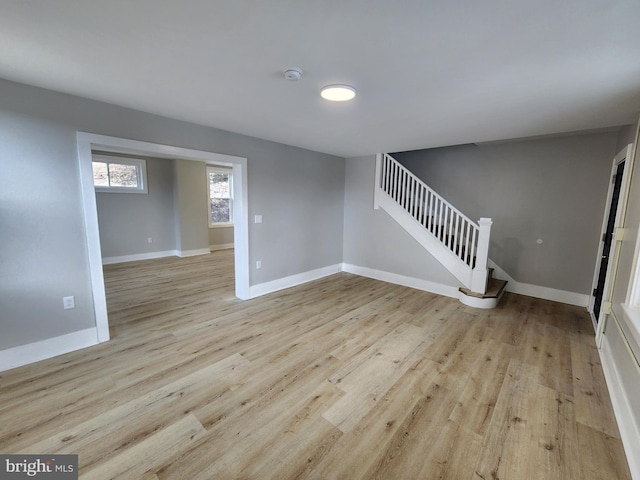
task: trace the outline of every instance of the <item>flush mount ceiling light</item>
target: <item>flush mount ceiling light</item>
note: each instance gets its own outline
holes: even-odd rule
[[[326,86],[321,89],[321,95],[324,99],[335,102],[342,102],[352,100],[356,95],[356,91],[353,87],[346,85],[330,85]]]

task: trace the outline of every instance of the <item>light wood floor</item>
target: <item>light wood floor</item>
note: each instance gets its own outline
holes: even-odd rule
[[[453,300],[344,273],[243,303],[233,296],[232,253],[224,251],[201,257],[163,259],[105,267],[112,342],[0,374],[0,453],[78,453],[81,478],[92,479],[401,479],[629,479],[629,474],[595,346],[591,324],[584,309],[506,293],[498,309],[480,312]]]

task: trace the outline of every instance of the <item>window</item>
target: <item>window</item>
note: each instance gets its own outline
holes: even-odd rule
[[[627,304],[631,307],[639,311],[640,311],[640,229],[638,229],[638,234],[636,239],[635,248],[636,248],[634,256],[632,274],[630,281],[629,289],[627,295]]]
[[[233,225],[233,204],[232,175],[231,170],[227,169],[212,167],[207,167],[208,186],[209,200],[208,204],[209,212],[209,226],[212,227]]]
[[[627,345],[637,359],[640,359],[640,242],[640,228],[638,232],[635,245],[635,251],[632,270],[630,277],[629,285],[626,298],[626,303],[622,303],[622,314],[619,319],[615,311],[616,304],[614,302],[614,315],[619,321],[619,325],[624,334]]]
[[[95,190],[99,192],[130,193],[147,193],[146,170],[146,161],[143,159],[127,157],[111,156],[100,154],[95,154],[92,156],[93,178]]]

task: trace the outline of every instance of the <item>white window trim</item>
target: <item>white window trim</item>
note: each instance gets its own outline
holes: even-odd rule
[[[640,229],[638,229],[635,241],[636,241],[631,275],[625,301],[622,305],[623,317],[629,332],[634,339],[637,345],[640,346]],[[631,153],[631,162],[635,171],[636,166],[635,162],[637,158],[640,145],[640,119],[633,144],[634,148]],[[633,175],[633,169],[629,172]]]
[[[234,200],[233,181],[233,173],[231,169],[212,166],[208,165],[206,169],[207,177],[207,194],[208,216],[208,222],[209,228],[226,228],[234,226],[233,207]],[[230,208],[231,222],[211,223],[211,200],[209,177],[209,172],[222,173],[230,175]]]
[[[636,309],[640,311],[640,243],[640,230],[639,228],[636,243],[636,249],[634,255],[633,265],[634,265],[627,297],[627,306],[630,308]]]
[[[627,293],[626,302],[622,306],[625,319],[631,328],[629,329],[636,342],[640,345],[640,228],[636,240],[636,248],[634,254],[632,273],[629,284],[629,288]]]
[[[132,187],[94,186],[96,192],[103,193],[127,193],[148,194],[147,178],[146,159],[128,157],[114,156],[99,154],[92,154],[92,161],[110,163],[115,163],[127,165],[132,165],[136,167],[137,173],[138,187]]]

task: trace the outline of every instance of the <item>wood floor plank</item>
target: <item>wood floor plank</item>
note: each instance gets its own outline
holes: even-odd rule
[[[573,394],[573,386],[570,339],[565,335],[560,335],[557,329],[552,329],[545,335],[538,334],[534,328],[526,333],[522,346],[521,359],[526,363],[539,366],[541,384],[558,391],[571,395]]]
[[[324,479],[365,479],[372,469],[384,455],[398,432],[403,432],[402,426],[413,411],[416,405],[426,397],[431,387],[437,374],[436,368],[408,370],[379,401],[375,409],[370,410],[366,416],[350,431],[342,436],[314,470],[308,475],[301,478]],[[434,363],[426,359],[424,366],[436,367]]]
[[[25,453],[52,452],[82,454],[84,466],[90,466],[94,463],[105,459],[104,451],[116,453],[126,448],[133,438],[139,441],[153,434],[160,428],[167,427],[172,421],[178,421],[191,410],[226,388],[233,380],[239,370],[249,363],[239,353],[212,365],[123,404],[119,405],[76,425],[67,425],[40,442],[21,445],[14,441],[12,448]],[[99,448],[92,443],[99,440]],[[209,379],[215,379],[215,383],[208,383]],[[100,435],[96,437],[98,430]]]
[[[92,468],[88,469],[80,468],[80,474],[83,479],[92,480],[90,479],[102,480],[106,478],[113,479],[131,479],[143,476],[150,468],[166,460],[167,456],[175,458],[182,452],[189,449],[194,440],[205,433],[204,429],[193,415],[189,415],[175,422],[151,436]]]
[[[322,384],[294,414],[284,418],[283,422],[276,428],[269,428],[265,433],[261,448],[253,449],[253,454],[250,459],[245,456],[241,459],[244,466],[238,476],[252,478],[261,478],[263,472],[278,471],[283,478],[294,478],[312,470],[328,450],[342,434],[337,428],[324,420],[319,414],[343,395],[331,384]],[[307,435],[307,431],[313,431],[318,434],[313,437]]]
[[[454,394],[437,384],[433,382],[411,410],[386,446],[385,451],[369,469],[363,478],[387,479],[392,478],[419,478],[425,466],[425,457],[429,452],[424,450],[426,445],[436,441],[438,434],[447,423],[447,420],[454,405]]]
[[[629,472],[621,446],[621,440],[585,425],[578,423],[576,424],[577,432],[576,436],[578,448],[580,452],[591,452],[589,456],[581,458],[580,464],[581,478],[593,478],[602,480],[624,478],[629,478]]]
[[[594,341],[591,322],[584,309],[507,293],[495,310],[476,310],[456,300],[343,272],[244,302],[234,297],[233,250],[195,257],[159,259],[104,266],[111,335],[109,342],[0,374],[0,451],[7,453],[78,453],[81,478],[204,479],[413,479],[630,479]]]
[[[474,473],[482,479],[499,478],[534,478],[535,474],[529,454],[531,452],[530,437],[531,425],[538,420],[534,411],[529,408],[528,395],[537,384],[539,373],[538,368],[512,359],[509,365],[486,436],[480,460]]]
[[[425,461],[421,471],[413,478],[458,480],[458,479],[478,477],[472,473],[477,462],[482,448],[483,437],[472,432],[453,421],[449,420],[442,428],[438,436],[434,439],[433,446],[429,451],[425,452]]]
[[[576,421],[593,428],[613,437],[620,438],[610,401],[598,353],[595,345],[587,345],[581,342],[571,341],[571,354],[573,361],[574,398],[576,414]]]
[[[465,379],[465,383],[456,387],[456,391],[460,392],[451,415],[451,419],[478,435],[484,436],[490,424],[511,358],[510,354],[513,350],[512,346],[489,339],[481,343],[481,346],[474,351],[475,360],[474,364],[475,368],[470,370],[469,374]],[[445,374],[444,383],[452,388],[451,379],[447,379]]]
[[[536,421],[531,424],[532,462],[538,476],[544,478],[553,478],[554,474],[560,478],[582,478],[580,462],[576,461],[579,453],[577,447],[578,443],[573,401],[571,396],[562,393],[539,384],[534,387],[528,399],[531,408],[538,412]]]

